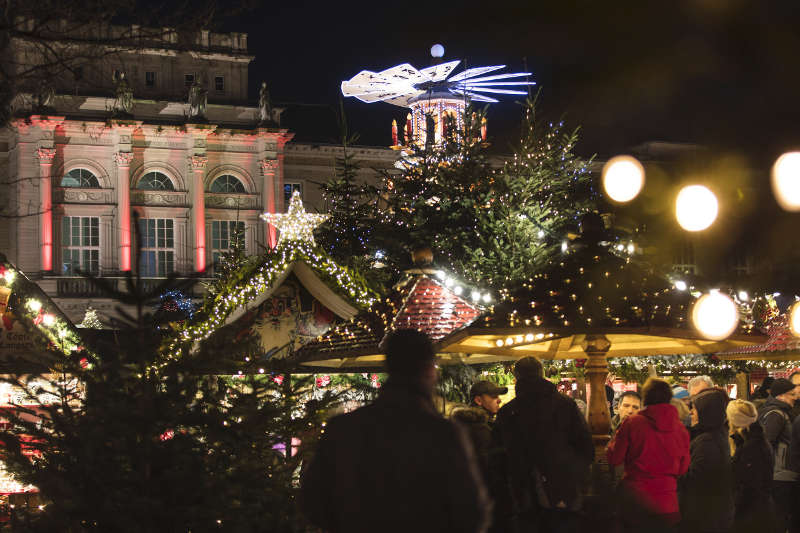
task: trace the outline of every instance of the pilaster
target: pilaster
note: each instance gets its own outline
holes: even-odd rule
[[[41,254],[40,269],[44,272],[51,272],[53,269],[53,224],[52,201],[52,184],[51,173],[53,160],[57,151],[53,148],[39,147],[36,153],[39,163],[39,178],[40,206],[39,210],[40,228],[40,244]]]
[[[272,214],[276,213],[276,193],[277,189],[276,180],[276,176],[279,166],[278,160],[272,159],[261,159],[259,164],[263,178],[262,197],[262,204],[264,211]],[[277,244],[277,229],[272,225],[267,222],[267,242],[270,248],[275,248]]]
[[[131,229],[130,224],[131,219],[130,196],[130,165],[133,159],[133,152],[115,152],[114,157],[117,167],[117,195],[119,238],[120,253],[119,256],[119,267],[120,271],[131,271]]]

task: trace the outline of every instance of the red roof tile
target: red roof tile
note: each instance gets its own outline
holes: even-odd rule
[[[749,354],[764,353],[775,353],[793,351],[800,353],[800,338],[794,336],[789,328],[787,315],[781,315],[770,322],[767,328],[767,340],[765,343],[741,347],[734,350],[720,353],[719,355]]]
[[[297,353],[299,361],[305,362],[340,357],[382,353],[379,344],[388,332],[397,329],[417,329],[429,335],[434,342],[439,340],[453,332],[469,325],[481,314],[481,310],[461,298],[452,291],[426,275],[419,275],[397,285],[388,298],[375,304],[368,310],[358,315],[348,322],[339,325],[318,339],[305,344]]]
[[[434,280],[427,276],[421,276],[414,281],[411,289],[408,294],[403,300],[401,309],[392,322],[391,329],[417,329],[429,335],[433,341],[437,341],[455,331],[471,324],[480,314],[480,310]]]

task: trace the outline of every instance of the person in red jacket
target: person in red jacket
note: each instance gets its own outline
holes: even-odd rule
[[[644,526],[670,526],[678,523],[681,519],[678,501],[677,479],[687,472],[690,463],[689,448],[690,441],[688,432],[680,420],[676,408],[670,404],[672,390],[668,382],[650,377],[642,389],[644,409],[626,419],[621,425],[607,449],[608,462],[612,465],[624,464],[624,474],[620,484],[621,501],[626,502],[620,513],[625,524],[635,531]]]

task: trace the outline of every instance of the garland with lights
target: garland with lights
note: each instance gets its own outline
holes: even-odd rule
[[[13,314],[22,319],[28,319],[48,342],[47,350],[58,351],[66,356],[75,350],[83,350],[82,341],[78,332],[69,320],[58,307],[54,305],[38,285],[30,280],[25,274],[0,259],[0,313],[4,323],[13,320]]]
[[[376,295],[368,286],[361,275],[336,263],[323,251],[307,241],[295,240],[281,240],[275,250],[264,255],[262,261],[247,265],[238,272],[233,273],[212,290],[193,319],[174,326],[174,333],[166,340],[164,348],[165,356],[155,369],[163,368],[195,343],[206,338],[223,325],[230,314],[236,309],[247,305],[273,286],[295,262],[302,261],[309,267],[334,291],[363,308],[369,307],[375,301]]]

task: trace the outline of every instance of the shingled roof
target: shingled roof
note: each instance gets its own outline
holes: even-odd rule
[[[790,360],[795,359],[800,361],[800,338],[793,335],[789,327],[789,316],[785,314],[774,318],[766,327],[767,339],[763,343],[737,347],[734,349],[719,353],[718,356],[724,359],[775,358]]]
[[[482,311],[479,307],[470,303],[423,270],[407,275],[405,279],[396,285],[389,296],[349,321],[339,325],[324,335],[303,346],[297,354],[297,361],[307,366],[339,366],[345,364],[348,358],[353,365],[361,363],[366,366],[381,365],[383,358],[380,344],[389,332],[399,329],[416,329],[429,335],[435,342],[458,330],[467,326],[479,317]]]

